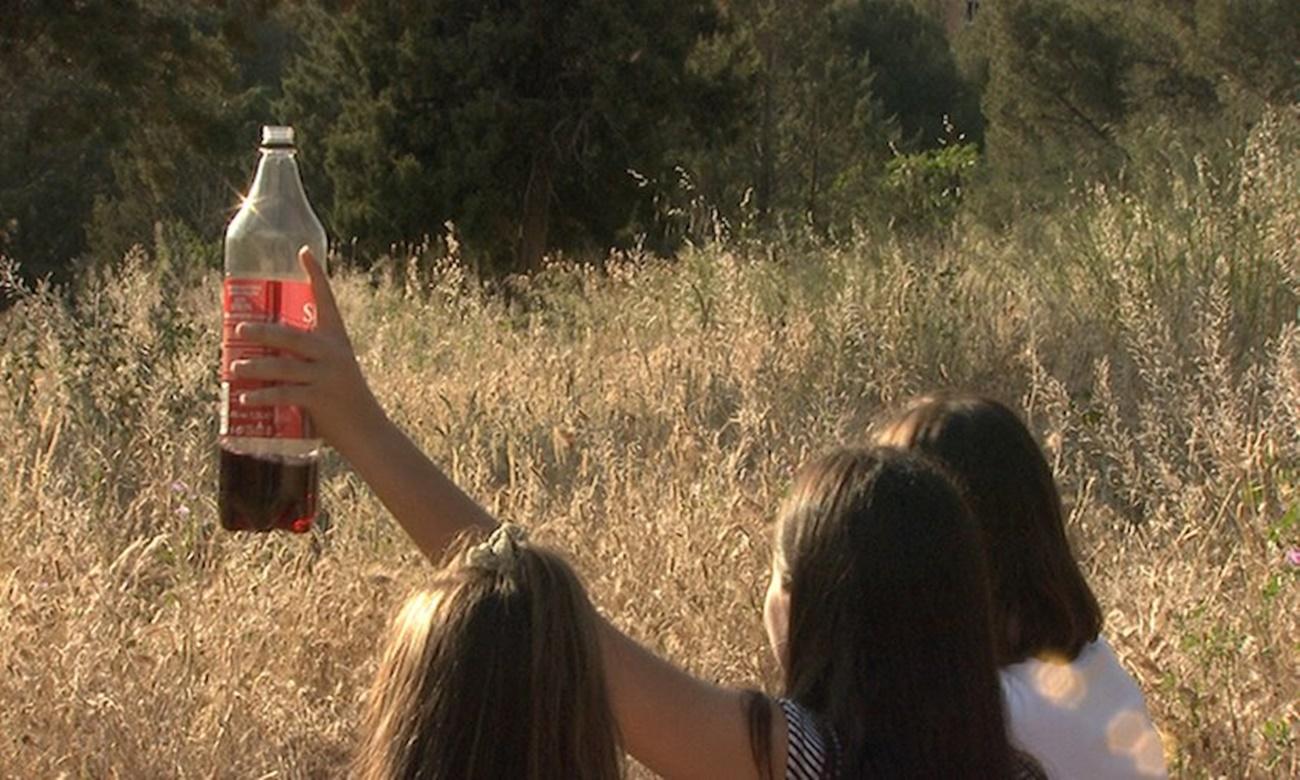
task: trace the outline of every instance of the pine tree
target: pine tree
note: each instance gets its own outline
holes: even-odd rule
[[[172,218],[202,233],[215,232],[232,197],[233,159],[242,107],[231,60],[216,31],[219,15],[209,8],[176,0],[86,0],[73,4],[19,0],[8,5],[0,34],[0,143],[7,152],[0,159],[0,250],[15,256],[34,275],[60,271],[92,245],[109,257],[151,237],[155,222]]]
[[[338,111],[321,130],[325,165],[332,189],[330,211],[336,231],[372,249],[442,231],[443,222],[454,221],[470,247],[483,250],[507,268],[534,269],[548,249],[611,245],[646,207],[647,197],[628,169],[653,178],[669,168],[667,154],[706,121],[710,88],[687,67],[696,42],[714,28],[712,4],[698,0],[611,3],[595,0],[576,2],[437,0],[419,4],[378,0],[360,5],[316,37],[286,78],[286,111],[308,113],[329,105]],[[322,67],[333,71],[324,79],[308,74]]]
[[[995,177],[1014,186],[1017,193],[1041,194],[1068,180],[1115,179],[1123,174],[1141,175],[1153,156],[1168,165],[1170,149],[1187,158],[1222,155],[1232,141],[1242,137],[1266,105],[1290,105],[1300,99],[1300,5],[1290,0],[1199,0],[1193,4],[1176,0],[1005,0],[989,4],[980,14],[965,57],[967,68],[983,84],[989,159]]]

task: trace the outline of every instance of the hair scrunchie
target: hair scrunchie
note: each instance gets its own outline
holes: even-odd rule
[[[519,546],[527,542],[528,535],[525,529],[512,523],[502,523],[495,528],[484,542],[476,545],[469,550],[466,561],[470,566],[496,573],[503,573],[511,569],[518,559]]]

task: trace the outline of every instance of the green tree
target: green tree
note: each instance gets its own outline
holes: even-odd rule
[[[214,234],[225,217],[237,182],[236,150],[246,147],[247,104],[236,85],[234,65],[220,34],[222,9],[174,0],[81,0],[73,4],[19,0],[9,3],[0,30],[0,143],[9,153],[0,156],[0,249],[17,257],[34,275],[60,271],[89,248],[110,256],[151,237],[153,224],[161,220],[177,220],[201,234]]]
[[[978,94],[961,74],[939,17],[918,10],[916,4],[899,0],[859,0],[843,9],[843,35],[851,53],[868,58],[872,74],[872,91],[885,113],[897,120],[903,146],[908,149],[938,149],[948,137],[948,125],[952,126],[974,143],[982,139],[983,123]]]
[[[1161,28],[1169,30],[1180,46],[1184,66],[1208,80],[1230,82],[1232,93],[1223,96],[1226,101],[1245,96],[1263,104],[1283,106],[1300,103],[1300,5],[1290,0],[1139,0],[1135,8],[1147,10],[1148,19],[1159,22]]]
[[[1300,4],[1287,0],[1008,0],[987,5],[959,46],[964,71],[983,91],[988,156],[993,179],[1023,195],[1048,196],[1066,180],[1115,179],[1122,174],[1142,176],[1153,156],[1168,164],[1172,154],[1185,160],[1222,157],[1233,141],[1242,139],[1267,105],[1290,105],[1300,98]]]
[[[740,184],[731,186],[752,192],[752,207],[760,228],[795,219],[823,231],[851,221],[868,196],[895,134],[872,91],[873,74],[867,53],[848,44],[845,27],[847,3],[824,0],[748,0],[729,4],[738,46],[747,52],[747,74],[752,92],[748,120],[741,123],[746,129],[722,155],[742,162],[731,171]]]
[[[883,212],[878,203],[887,162],[896,153],[937,147],[947,139],[946,122],[950,121],[976,142],[982,126],[977,92],[963,80],[938,18],[906,0],[739,0],[726,4],[752,92],[745,132],[729,146],[709,152],[709,161],[727,160],[733,183],[720,186],[716,172],[709,175],[710,195],[724,202],[735,202],[737,190],[750,192],[753,215],[764,228],[798,219],[826,233]]]
[[[772,206],[797,215],[819,230],[849,223],[862,206],[884,160],[894,129],[884,116],[872,89],[873,73],[868,55],[849,46],[845,38],[843,7],[815,0],[801,3],[782,2],[784,19],[776,17],[783,28],[782,50],[772,60],[778,70],[773,73],[767,121],[773,122],[764,153],[779,178],[773,183]]]
[[[1125,80],[1135,54],[1113,18],[1098,7],[1074,0],[1009,0],[993,5],[981,15],[981,21],[991,24],[988,80],[983,100],[988,123],[988,153],[992,164],[1011,176],[1025,177],[1032,171],[1063,179],[1072,172],[1107,173],[1117,170],[1126,156],[1117,136],[1128,110]]]
[[[714,30],[712,4],[701,0],[609,3],[598,0],[563,3],[462,0],[436,0],[424,3],[379,1],[361,4],[341,18],[320,13],[308,47],[286,75],[284,112],[290,116],[337,109],[319,131],[330,188],[328,210],[336,231],[370,249],[439,232],[446,221],[454,221],[468,243],[516,269],[534,268],[548,249],[612,245],[633,225],[648,222],[649,196],[628,171],[635,170],[653,181],[670,169],[669,152],[709,123],[708,108],[717,90],[687,66],[696,42]]]

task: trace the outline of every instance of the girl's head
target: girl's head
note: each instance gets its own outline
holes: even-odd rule
[[[615,722],[607,699],[594,611],[574,573],[560,557],[527,543],[516,526],[500,526],[486,542],[456,554],[431,589],[412,596],[397,618],[370,694],[356,773],[367,780],[566,777],[607,780],[620,776],[620,761]]]
[[[1006,776],[1010,754],[1003,725],[1000,690],[993,657],[987,576],[974,526],[956,489],[933,465],[916,456],[890,449],[845,449],[821,458],[802,469],[780,514],[776,530],[773,579],[765,610],[771,641],[784,667],[786,695],[828,720],[844,748],[843,767],[851,777],[866,771],[883,776],[942,776],[954,767],[967,767],[971,776]]]
[[[876,443],[919,450],[941,462],[965,489],[974,517],[982,532],[993,585],[993,609],[999,664],[1010,664],[1035,656],[1056,655],[1073,660],[1084,646],[1096,638],[1102,626],[1101,610],[1070,550],[1064,527],[1062,506],[1048,463],[1027,428],[1011,410],[996,401],[970,396],[923,398],[883,426],[876,435]]]

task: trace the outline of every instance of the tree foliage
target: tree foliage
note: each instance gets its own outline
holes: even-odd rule
[[[738,137],[719,151],[709,150],[705,169],[711,161],[726,160],[726,170],[707,175],[706,192],[721,203],[735,203],[741,188],[760,226],[797,220],[825,232],[860,221],[877,208],[885,164],[892,154],[939,146],[947,120],[953,120],[978,139],[981,127],[977,93],[962,79],[939,21],[901,0],[740,0],[727,4],[734,28],[734,45],[750,88],[750,100],[741,105],[747,115]]]
[[[21,0],[9,3],[0,32],[0,144],[7,151],[0,158],[0,250],[19,257],[32,273],[54,272],[89,250],[104,256],[119,256],[134,243],[150,240],[155,222],[168,219],[207,235],[221,226],[237,191],[256,119],[254,93],[241,90],[235,50],[223,35],[256,22],[240,9],[168,0],[80,0],[72,4]]]
[[[1300,104],[1300,4],[1292,0],[1001,0],[982,4],[970,25],[964,0],[485,0],[213,0],[2,0],[0,21],[0,249],[37,275],[72,267],[78,258],[114,258],[165,223],[214,242],[253,166],[257,124],[282,123],[297,127],[306,188],[336,240],[355,246],[360,260],[455,226],[466,249],[496,271],[532,270],[546,252],[585,254],[635,242],[663,251],[704,223],[811,229],[825,238],[865,220],[926,229],[947,225],[968,193],[983,203],[1049,202],[1076,185],[1098,180],[1124,184],[1179,157],[1189,166],[1224,157],[1269,108]]]
[[[867,58],[873,75],[872,92],[887,115],[896,119],[904,146],[909,150],[937,148],[946,142],[949,124],[970,140],[978,142],[982,137],[983,126],[978,93],[961,75],[940,18],[922,12],[913,4],[896,0],[859,0],[844,8],[844,37],[849,49]]]
[[[1244,135],[1265,107],[1290,105],[1300,100],[1300,4],[1288,0],[1005,0],[986,4],[964,53],[967,75],[982,84],[990,168],[1004,181],[1052,183],[1116,177],[1133,167],[1135,157],[1149,153],[1151,143],[1207,151]]]
[[[629,170],[653,177],[669,169],[668,153],[713,120],[709,103],[725,96],[725,87],[698,79],[687,65],[695,44],[715,28],[710,4],[697,0],[609,3],[598,0],[565,3],[445,0],[415,4],[393,0],[361,4],[343,20],[326,19],[286,79],[286,114],[317,114],[324,155],[334,229],[373,249],[395,240],[417,240],[453,220],[468,242],[496,258],[532,268],[551,247],[610,246],[631,226],[645,225],[645,197]],[[322,104],[338,110],[336,115],[319,114]]]

